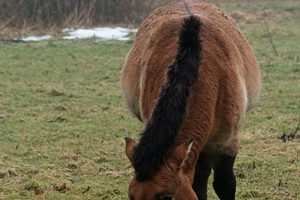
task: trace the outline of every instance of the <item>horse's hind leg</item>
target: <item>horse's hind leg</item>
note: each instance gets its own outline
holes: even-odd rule
[[[207,200],[207,184],[209,176],[211,172],[211,166],[209,163],[207,155],[204,155],[206,154],[202,152],[199,157],[197,161],[194,179],[193,184],[193,188],[199,200]]]
[[[221,155],[220,157],[215,163],[213,167],[214,171],[214,179],[213,186],[216,193],[221,200],[235,200],[236,182],[235,176],[233,171],[233,167],[235,159],[235,156]]]

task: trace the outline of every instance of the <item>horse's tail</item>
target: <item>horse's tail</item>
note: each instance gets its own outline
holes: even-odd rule
[[[157,172],[167,156],[170,149],[174,147],[176,138],[179,133],[187,112],[188,101],[190,94],[190,87],[198,78],[200,61],[201,59],[201,45],[199,35],[201,23],[196,17],[192,15],[184,19],[184,20],[181,32],[180,31],[178,53],[173,64],[169,66],[167,77],[167,83],[162,89],[160,96],[157,102],[151,117],[143,133],[139,143],[133,155],[133,164],[136,174],[136,180],[141,181],[148,180]]]

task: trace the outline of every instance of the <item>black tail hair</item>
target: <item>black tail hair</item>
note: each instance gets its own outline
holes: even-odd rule
[[[199,37],[200,27],[201,26],[200,21],[193,16],[190,16],[186,18],[185,17],[179,39],[179,47],[175,62],[170,66],[169,66],[167,82],[163,88],[159,99],[153,112],[152,117],[146,126],[139,143],[133,155],[133,167],[135,168],[136,178],[139,181],[143,181],[151,179],[155,173],[159,170],[167,155],[170,149],[175,145],[175,141],[185,118],[191,86],[198,78],[199,70],[199,66],[201,58],[201,46]]]

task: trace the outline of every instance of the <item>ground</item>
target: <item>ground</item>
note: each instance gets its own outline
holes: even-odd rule
[[[0,42],[0,183],[0,199],[127,199],[127,188],[133,172],[124,152],[125,145],[124,136],[138,138],[144,126],[133,117],[124,105],[119,87],[119,77],[123,62],[132,44],[133,39],[129,41],[108,41],[96,42],[95,38],[77,41],[66,41],[58,39],[28,43]],[[286,200],[300,199],[300,131],[297,127],[300,120],[300,2],[296,0],[278,1],[272,1],[221,3],[221,6],[231,13],[236,19],[256,53],[262,72],[262,91],[259,105],[248,113],[246,122],[241,132],[241,147],[235,167],[237,178],[237,199]],[[211,187],[209,187],[209,199],[217,199]]]

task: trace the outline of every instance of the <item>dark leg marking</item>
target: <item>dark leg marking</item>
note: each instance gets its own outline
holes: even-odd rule
[[[193,188],[199,200],[207,200],[207,185],[208,179],[210,175],[211,171],[211,166],[209,163],[207,156],[206,154],[202,152],[199,157],[197,161],[194,179],[193,184]]]
[[[233,171],[233,167],[235,159],[235,157],[228,156],[226,155],[222,155],[219,160],[215,163],[214,167],[214,179],[213,186],[216,193],[221,200],[235,200],[236,185],[236,181],[235,176]]]

